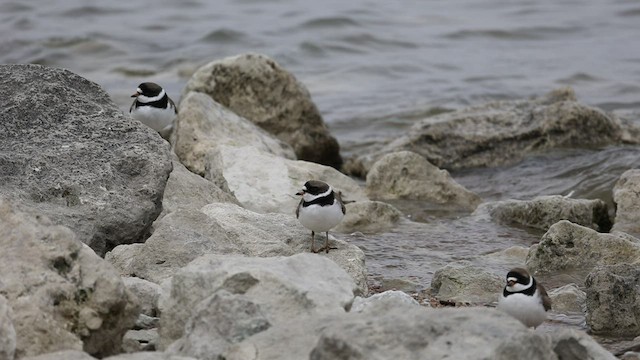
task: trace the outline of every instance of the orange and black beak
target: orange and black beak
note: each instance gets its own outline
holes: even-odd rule
[[[300,190],[300,191],[295,194],[298,195],[300,196],[305,194],[304,190]]]
[[[516,283],[516,281],[514,280],[508,280],[507,283],[508,286],[511,287],[515,285]]]
[[[131,95],[131,97],[137,97],[141,94],[138,92],[134,93],[136,94]]]

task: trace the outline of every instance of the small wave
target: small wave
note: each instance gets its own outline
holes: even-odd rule
[[[635,17],[640,16],[640,8],[632,8],[634,9],[630,9],[622,11],[617,13],[618,16],[627,17]]]
[[[201,38],[201,41],[207,42],[218,43],[234,43],[243,40],[247,36],[242,32],[226,28],[221,28],[210,32],[208,34]]]
[[[571,76],[565,78],[559,79],[555,82],[564,85],[576,85],[585,83],[601,81],[601,79],[586,73],[580,72],[571,75]]]
[[[529,27],[527,28],[519,28],[511,30],[494,29],[476,30],[461,30],[456,32],[445,34],[443,38],[458,40],[464,40],[476,38],[486,38],[502,40],[540,40],[545,39],[559,35],[564,35],[577,33],[581,31],[582,27]]]
[[[107,7],[102,7],[87,5],[89,6],[83,6],[74,8],[63,12],[61,15],[65,17],[74,17],[92,15],[96,15],[117,14],[125,11],[113,7],[105,8]]]
[[[303,23],[300,26],[304,28],[310,28],[314,29],[321,28],[350,27],[358,27],[361,25],[356,21],[347,17],[324,17],[310,20]]]
[[[8,3],[4,3],[0,4],[0,12],[6,14],[6,13],[19,12],[29,11],[32,10],[32,7],[23,3],[13,2],[6,2]]]

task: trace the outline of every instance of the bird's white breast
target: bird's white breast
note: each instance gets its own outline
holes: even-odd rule
[[[140,106],[132,110],[131,115],[133,118],[141,122],[159,132],[169,126],[171,126],[176,116],[174,109],[168,104],[167,108],[163,109],[150,106]]]
[[[326,232],[340,223],[344,215],[340,203],[335,199],[332,205],[322,206],[316,204],[305,207],[300,206],[299,215],[299,222],[305,227],[315,232]]]
[[[531,296],[519,293],[515,293],[505,297],[501,293],[497,308],[516,318],[529,327],[536,327],[546,320],[547,314],[544,308],[538,290]]]

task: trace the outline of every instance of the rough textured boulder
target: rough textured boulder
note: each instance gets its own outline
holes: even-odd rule
[[[329,132],[306,87],[274,61],[264,55],[246,54],[211,62],[199,69],[188,82],[183,92],[183,98],[193,91],[206,93],[218,102],[244,118],[248,119],[293,147],[298,159],[319,163],[337,168],[341,167],[342,159],[339,153],[339,144]]]
[[[615,222],[612,230],[617,231],[624,232],[640,238],[640,169],[635,169],[624,172],[614,187],[613,192],[613,199],[617,206]]]
[[[472,265],[466,261],[462,261],[449,264],[435,272],[431,284],[431,292],[437,299],[449,301],[460,302],[488,303],[496,301],[501,290],[504,286],[504,279],[496,274],[490,273],[477,266]]]
[[[64,351],[59,351],[43,354],[37,356],[29,357],[25,357],[21,360],[95,360],[97,359],[90,355],[85,352],[76,350],[62,350]]]
[[[16,346],[16,333],[13,325],[11,308],[4,296],[0,295],[0,359],[5,360],[12,360],[14,357]]]
[[[584,312],[586,297],[586,293],[573,283],[571,283],[548,291],[548,294],[552,301],[554,312],[567,313],[573,312],[576,313],[580,313]]]
[[[158,284],[142,279],[134,277],[122,277],[122,281],[129,291],[135,295],[139,301],[140,307],[140,313],[149,316],[154,317],[159,315],[158,308],[158,300],[162,292],[161,288]]]
[[[53,225],[49,220],[39,215],[33,216],[17,211],[7,202],[0,199],[0,275],[0,293],[5,295],[13,311],[13,322],[17,336],[16,358],[67,349],[82,350],[97,356],[105,356],[117,352],[123,335],[134,323],[139,311],[137,300],[125,287],[115,269],[99,257],[89,248],[77,239],[74,233],[66,227]]]
[[[585,280],[587,313],[586,320],[592,332],[598,334],[618,335],[627,337],[640,335],[640,265],[620,264],[618,265],[602,266],[595,269]]]
[[[185,356],[181,356],[164,352],[148,351],[138,352],[127,354],[122,354],[110,357],[109,357],[102,360],[201,360],[194,358]]]
[[[238,203],[238,201],[228,189],[224,190],[215,184],[194,173],[190,172],[184,165],[180,163],[175,154],[173,154],[173,170],[170,175],[167,182],[162,202],[163,207],[162,212],[157,220],[170,213],[179,209],[192,209],[197,210],[204,206],[212,203],[223,202]]]
[[[294,214],[300,198],[295,195],[302,187],[306,181],[313,179],[325,181],[337,191],[342,191],[344,200],[361,201],[368,200],[367,196],[355,180],[330,167],[310,162],[290,160],[263,152],[251,146],[239,147],[219,146],[219,151],[209,155],[205,177],[215,182],[217,176],[222,175],[229,188],[244,207],[251,210],[264,213],[271,212]]]
[[[552,225],[561,220],[567,220],[573,223],[594,229],[601,232],[607,232],[611,227],[611,221],[608,214],[608,208],[605,202],[601,200],[573,199],[557,195],[551,196],[540,196],[528,201],[518,200],[509,200],[485,204],[481,205],[486,208],[493,219],[505,223],[514,223],[539,229],[546,230]]]
[[[494,166],[517,161],[531,152],[560,147],[587,147],[630,142],[636,144],[640,142],[637,131],[629,132],[626,127],[619,119],[596,108],[583,105],[577,102],[573,89],[563,87],[537,99],[493,102],[427,118],[416,123],[406,135],[392,140],[379,151],[359,158],[360,167],[366,172],[379,157],[388,153],[406,150],[418,153],[439,168],[456,169],[485,166]]]
[[[241,312],[234,314],[227,314],[228,320],[227,324],[234,329],[223,330],[228,343],[234,335],[244,337],[259,331],[266,330],[272,324],[277,324],[292,318],[318,313],[330,314],[343,313],[349,308],[358,290],[351,277],[333,262],[315,254],[300,254],[288,257],[262,258],[231,256],[206,255],[195,260],[181,270],[171,279],[170,292],[166,293],[161,300],[161,308],[164,314],[161,318],[160,347],[163,348],[184,335],[183,341],[193,342],[185,332],[185,322],[197,314],[203,301],[218,303],[210,305]],[[198,330],[198,319],[191,321],[191,330]],[[215,299],[208,298],[223,289],[229,294],[221,294]],[[240,315],[249,309],[252,313]],[[242,302],[246,306],[235,306]],[[239,297],[230,294],[245,295]]]
[[[419,200],[473,210],[481,201],[480,197],[457,183],[446,170],[442,170],[430,163],[422,156],[410,151],[402,151],[385,155],[373,165],[366,178],[366,187],[368,195],[372,198],[384,200],[402,199]]]
[[[391,205],[386,203],[375,201],[360,201],[346,204],[346,213],[341,223],[332,230],[343,233],[361,232],[364,233],[379,233],[388,231],[398,224],[403,218],[403,214],[397,209]]]
[[[551,341],[551,345],[559,360],[618,360],[615,356],[606,350],[596,342],[590,336],[583,332],[570,329],[559,329],[548,335]]]
[[[81,240],[101,255],[118,244],[141,241],[160,212],[164,188],[171,169],[168,144],[153,130],[123,114],[99,86],[69,71],[35,65],[0,65],[0,146],[0,194],[49,217],[54,222],[71,228]]]
[[[563,220],[550,227],[541,240],[539,244],[533,245],[530,249],[526,262],[527,267],[535,273],[542,273],[558,271],[574,271],[576,276],[583,274],[582,278],[597,265],[611,265],[621,263],[633,263],[640,260],[640,243],[634,242],[628,239],[611,234],[603,234],[591,229]]]
[[[172,142],[175,151],[182,163],[193,172],[203,176],[205,172],[205,158],[208,153],[215,152],[218,146],[222,145],[231,146],[251,146],[264,152],[290,159],[295,159],[295,155],[290,146],[277,139],[248,120],[240,116],[221,105],[205,94],[198,92],[189,92],[181,101],[176,130]]]
[[[420,304],[412,297],[404,292],[395,290],[390,290],[376,294],[366,298],[360,297],[359,296],[355,298],[351,307],[350,312],[361,312],[366,310],[372,312],[373,312],[372,308],[386,309],[398,306],[420,306]]]
[[[258,214],[229,203],[218,203],[205,206],[202,211],[186,210],[179,210],[165,217],[159,222],[153,235],[143,244],[124,245],[117,247],[107,255],[106,259],[116,266],[123,275],[135,276],[159,283],[171,276],[178,270],[199,256],[207,254],[229,254],[264,257],[285,256],[310,252],[310,232],[301,226],[294,216],[282,214]],[[330,258],[351,275],[363,294],[367,294],[366,271],[363,252],[357,247],[338,240],[332,240],[331,245],[339,248],[321,256]]]

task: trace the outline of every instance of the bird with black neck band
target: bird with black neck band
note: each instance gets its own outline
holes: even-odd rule
[[[138,86],[135,93],[130,97],[136,97],[129,110],[132,117],[150,127],[160,133],[163,138],[167,138],[173,127],[173,124],[178,112],[174,103],[169,97],[164,89],[158,84],[151,82],[144,82]]]
[[[524,268],[513,268],[508,273],[506,277],[506,284],[500,296],[497,308],[519,320],[528,327],[535,328],[544,322],[547,318],[547,313],[551,308],[551,301],[543,285],[537,282],[535,278]]]
[[[318,252],[324,250],[328,253],[330,249],[328,234],[329,230],[338,225],[344,217],[346,210],[340,192],[335,192],[330,185],[322,181],[316,180],[308,180],[296,195],[302,196],[296,210],[296,216],[302,225],[311,231],[311,252]],[[316,232],[325,232],[326,237],[324,247],[316,250],[314,244]]]

